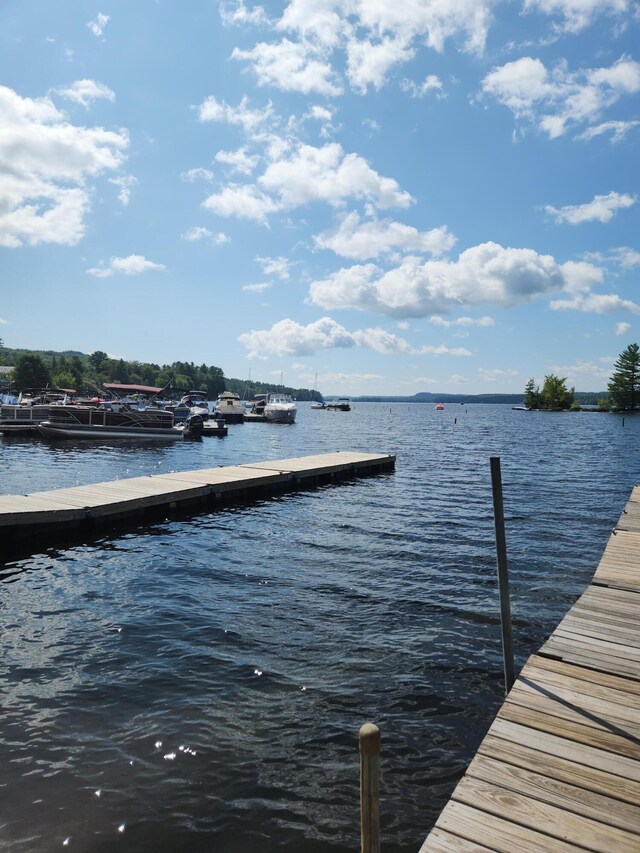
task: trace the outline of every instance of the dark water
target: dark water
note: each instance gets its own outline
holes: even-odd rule
[[[1,440],[2,493],[17,493],[132,476],[341,450],[397,453],[396,473],[178,521],[174,520],[67,548],[42,550],[29,558],[0,564],[0,610],[2,621],[0,756],[0,849],[10,851],[133,851],[343,853],[359,849],[357,731],[368,720],[382,728],[381,824],[384,853],[416,852],[490,723],[503,695],[489,457],[501,456],[518,666],[537,649],[588,581],[634,483],[640,478],[640,419],[610,415],[525,413],[498,406],[450,406],[441,414],[428,405],[357,404],[350,413],[312,411],[303,403],[295,426],[252,424],[232,426],[226,439],[206,439],[200,444],[49,445],[38,440]]]

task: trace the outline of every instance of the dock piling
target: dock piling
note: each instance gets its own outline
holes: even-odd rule
[[[380,731],[378,727],[371,723],[365,723],[359,732],[360,772],[361,830],[361,853],[380,853],[379,820],[379,767]]]
[[[505,695],[509,693],[515,681],[515,672],[508,572],[502,486],[500,457],[491,457],[490,461],[496,538],[497,566],[499,586],[503,656],[505,680]]]

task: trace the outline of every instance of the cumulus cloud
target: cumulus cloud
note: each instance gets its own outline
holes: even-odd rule
[[[123,206],[127,206],[130,200],[132,187],[138,183],[137,179],[131,175],[125,175],[115,178],[109,179],[109,182],[113,184],[119,188],[118,198]]]
[[[443,90],[443,85],[441,80],[435,75],[428,75],[422,83],[418,84],[411,80],[405,78],[401,81],[400,86],[403,91],[408,93],[413,98],[422,98],[432,92],[439,98],[445,97]]]
[[[90,191],[88,179],[109,171],[117,170],[124,162],[129,142],[127,131],[112,132],[100,127],[87,127],[71,124],[49,98],[24,98],[8,87],[0,86],[0,246],[17,247],[27,244],[51,243],[74,245],[82,238],[85,228],[85,218],[90,206]]]
[[[611,191],[606,195],[596,195],[592,201],[581,205],[569,205],[559,209],[549,205],[545,207],[546,212],[554,217],[557,223],[579,224],[591,221],[598,221],[602,223],[608,223],[613,217],[617,210],[631,207],[636,201],[636,197]]]
[[[550,303],[550,307],[554,310],[564,310],[568,309],[597,314],[607,314],[619,311],[627,311],[634,314],[640,314],[640,306],[632,301],[615,294],[590,294],[579,294],[570,299],[555,300]]]
[[[491,327],[495,325],[494,320],[488,316],[484,316],[477,318],[473,318],[464,316],[453,320],[448,320],[438,315],[435,315],[429,318],[429,322],[442,328],[459,327],[467,328],[474,327]]]
[[[219,9],[220,15],[223,25],[227,26],[250,25],[263,25],[269,22],[268,16],[262,6],[254,6],[249,10],[241,0],[235,3],[225,2],[220,4]]]
[[[611,253],[614,260],[624,271],[640,265],[640,252],[629,247],[618,247],[611,250]]]
[[[290,276],[290,261],[285,257],[280,256],[276,258],[264,257],[256,257],[256,262],[261,266],[263,274],[273,276],[274,275],[283,280],[288,280]]]
[[[279,356],[302,356],[311,355],[324,350],[356,347],[370,349],[382,354],[407,353],[415,355],[435,355],[470,356],[471,352],[463,348],[450,348],[444,345],[415,347],[405,340],[380,328],[371,328],[350,332],[342,326],[329,317],[324,317],[305,326],[290,319],[281,320],[269,329],[252,331],[240,335],[238,339],[249,351],[249,358],[267,354]]]
[[[264,109],[250,109],[248,97],[243,97],[239,105],[234,107],[219,101],[213,96],[209,96],[197,109],[200,122],[221,122],[241,126],[246,134],[251,134],[270,121],[273,115],[273,109],[270,102]]]
[[[213,180],[214,176],[213,172],[205,168],[199,167],[187,170],[180,175],[181,179],[187,182],[192,183],[199,181],[209,182]]]
[[[314,237],[316,248],[329,249],[341,256],[358,260],[365,260],[394,252],[413,252],[426,253],[436,256],[447,252],[455,245],[456,239],[444,226],[420,233],[416,228],[391,220],[373,220],[361,222],[358,213],[354,211],[343,217],[337,229],[325,232]]]
[[[350,39],[347,45],[347,75],[353,89],[362,94],[366,94],[368,87],[372,86],[378,91],[386,82],[390,69],[397,64],[407,62],[413,58],[415,51],[404,38],[386,37],[374,43],[367,40]]]
[[[249,155],[246,148],[244,147],[236,151],[225,151],[221,150],[217,152],[214,159],[218,162],[229,167],[233,170],[241,174],[249,174],[254,170],[258,163],[260,158],[256,155]]]
[[[313,93],[329,96],[336,96],[342,94],[342,89],[330,65],[321,54],[309,43],[297,43],[284,38],[278,43],[260,43],[250,50],[233,49],[232,58],[250,62],[260,85],[265,86],[271,85],[283,91],[309,94]]]
[[[479,305],[485,303],[503,307],[525,304],[537,297],[571,287],[574,292],[589,287],[601,278],[601,271],[587,263],[559,265],[550,255],[541,255],[531,249],[509,248],[490,242],[467,249],[455,260],[423,260],[411,256],[404,258],[397,267],[385,272],[373,264],[357,265],[339,270],[326,279],[311,284],[309,294],[311,302],[326,309],[350,308],[370,311],[397,318],[422,317],[449,312],[454,307]]]
[[[402,190],[394,179],[381,176],[371,168],[365,159],[354,153],[345,153],[341,145],[337,143],[329,143],[321,148],[300,144],[289,158],[283,158],[269,165],[259,180],[261,187],[279,197],[281,206],[290,208],[318,201],[337,206],[343,204],[349,197],[370,201],[380,208],[407,207],[414,201],[409,193]]]
[[[92,275],[99,278],[107,278],[116,274],[133,275],[137,275],[152,270],[162,271],[166,269],[165,265],[153,262],[140,255],[131,255],[126,257],[112,257],[108,263],[101,262],[100,267],[88,269],[87,272]]]
[[[86,25],[93,34],[98,38],[102,37],[105,28],[111,17],[102,13],[98,13],[96,19],[87,23]]]
[[[196,226],[189,229],[181,235],[182,239],[191,242],[195,242],[203,240],[218,246],[230,242],[229,236],[222,232],[213,232],[205,227]]]
[[[597,16],[608,13],[615,14],[621,14],[629,10],[629,0],[524,0],[524,11],[537,10],[548,15],[561,17],[561,30],[570,33],[577,33],[591,25]]]
[[[626,322],[618,322],[615,327],[615,332],[616,336],[626,335],[632,328],[631,324]]]
[[[626,95],[637,94],[640,90],[640,63],[624,56],[609,67],[582,69],[574,73],[570,72],[563,61],[549,71],[541,60],[525,57],[506,64],[491,71],[482,82],[482,91],[509,108],[517,117],[533,122],[552,139],[564,135],[571,126],[596,124],[604,111]]]
[[[75,81],[67,87],[60,87],[54,90],[59,95],[64,98],[87,107],[95,100],[100,99],[104,99],[111,102],[115,101],[115,93],[106,85],[90,79],[83,79]]]
[[[281,205],[252,185],[230,185],[219,192],[211,195],[202,203],[202,207],[224,217],[233,217],[255,221],[263,225],[268,225],[268,215],[281,209]]]

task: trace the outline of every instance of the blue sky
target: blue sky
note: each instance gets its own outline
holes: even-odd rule
[[[164,363],[180,360],[219,365],[226,375],[310,387],[337,394],[411,394],[422,391],[475,393],[520,391],[528,378],[557,372],[578,390],[603,390],[618,354],[639,336],[640,6],[630,0],[342,0],[299,0],[271,3],[153,0],[53,3],[48,0],[3,0],[0,11],[0,336],[9,347],[106,352],[126,359]]]

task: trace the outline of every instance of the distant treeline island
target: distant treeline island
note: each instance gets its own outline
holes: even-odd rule
[[[220,367],[179,361],[167,365],[111,358],[103,350],[87,354],[74,351],[60,352],[6,348],[0,339],[0,382],[5,390],[54,387],[74,390],[81,394],[94,395],[102,390],[104,383],[137,384],[179,390],[204,390],[212,401],[223,391],[228,390],[248,399],[255,394],[278,390],[287,392],[300,401],[323,400],[323,395],[318,390],[285,386],[256,380],[227,378]],[[435,401],[453,403],[520,404],[530,410],[579,410],[583,406],[596,407],[601,410],[634,411],[640,398],[640,353],[638,344],[632,343],[622,352],[616,362],[606,391],[580,392],[566,386],[567,379],[551,374],[545,376],[541,387],[532,377],[528,380],[521,394],[462,394],[421,392],[411,396],[393,396],[371,395],[351,397],[360,402],[404,402],[431,403]]]

